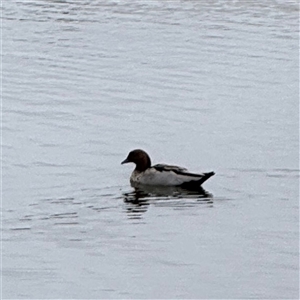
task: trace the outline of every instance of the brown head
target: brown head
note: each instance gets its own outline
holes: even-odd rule
[[[146,170],[146,169],[151,167],[151,162],[150,158],[146,152],[140,149],[137,149],[130,152],[127,157],[121,164],[129,163],[131,162],[136,164],[136,166],[135,170],[139,171],[141,172]]]

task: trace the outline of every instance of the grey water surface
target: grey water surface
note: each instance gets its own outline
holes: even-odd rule
[[[203,1],[17,0],[3,1],[2,14],[2,261],[2,299],[133,299],[137,298],[216,299],[299,299],[299,15],[299,1],[268,0],[262,1]],[[134,165],[119,165],[131,149],[146,149],[154,163],[179,164],[194,172],[216,171],[215,175],[204,184],[205,194],[190,193],[171,189],[133,190],[128,181]]]

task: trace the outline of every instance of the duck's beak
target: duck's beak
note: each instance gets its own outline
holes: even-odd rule
[[[121,162],[121,164],[125,164],[130,162],[127,157],[125,160]]]

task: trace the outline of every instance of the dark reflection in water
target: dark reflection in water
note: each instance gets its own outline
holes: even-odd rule
[[[202,203],[211,204],[213,203],[212,199],[213,195],[207,191],[200,187],[196,190],[189,190],[178,187],[138,186],[133,186],[135,190],[128,192],[123,192],[123,199],[126,206],[126,212],[130,218],[141,218],[142,214],[146,212],[150,203],[160,204],[161,205],[180,208],[187,207],[194,207],[194,206]]]

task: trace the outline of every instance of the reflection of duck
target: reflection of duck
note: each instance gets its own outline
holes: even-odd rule
[[[136,167],[131,176],[130,179],[131,184],[137,185],[160,186],[180,186],[189,189],[199,189],[202,183],[203,183],[208,179],[216,173],[212,172],[199,174],[191,173],[186,169],[181,167],[163,164],[158,164],[151,167],[151,162],[150,158],[146,152],[139,149],[137,149],[130,152],[127,158],[121,163],[123,164],[131,162],[136,164]]]
[[[158,198],[162,197],[163,198],[205,198],[213,196],[205,190],[200,186],[196,189],[190,190],[192,189],[186,189],[182,187],[178,186],[155,186],[136,184],[132,183],[131,186],[135,188],[134,194],[140,199],[143,198],[148,197],[152,198],[153,197]]]
[[[129,215],[133,218],[141,218],[142,213],[146,212],[150,202],[155,204],[164,202],[166,206],[193,206],[201,203],[205,203],[212,204],[212,195],[206,191],[201,187],[196,190],[188,190],[180,187],[174,186],[155,186],[139,185],[135,186],[132,183],[134,190],[130,192],[123,193],[124,201],[126,204],[126,210]],[[193,202],[185,200],[193,200]]]
[[[147,198],[146,198],[148,194],[144,192],[137,189],[134,190],[134,191],[123,193],[124,201],[126,204],[126,211],[131,218],[139,219],[140,218],[142,214],[146,212],[149,205],[150,204]]]

